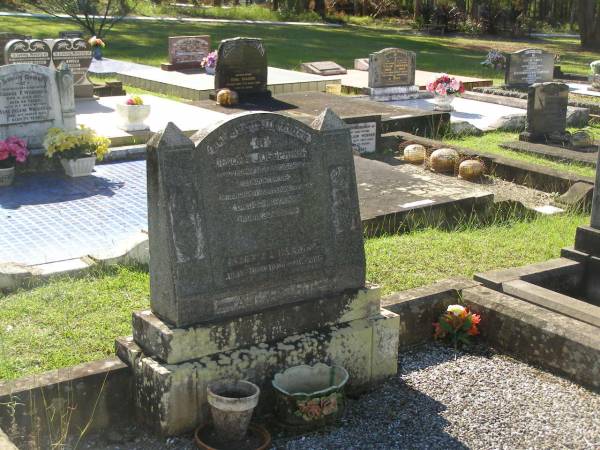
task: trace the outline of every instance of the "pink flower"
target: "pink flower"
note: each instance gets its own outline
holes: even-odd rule
[[[16,159],[16,161],[21,163],[26,161],[28,154],[27,143],[22,139],[12,136],[5,140],[0,142],[0,160],[5,160],[12,157]]]
[[[447,95],[447,90],[444,84],[439,84],[436,89],[435,92],[440,95]]]
[[[5,141],[0,141],[0,160],[5,160],[9,158],[11,156],[9,148]]]

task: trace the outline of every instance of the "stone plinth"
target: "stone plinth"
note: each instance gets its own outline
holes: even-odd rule
[[[426,98],[431,98],[434,96],[430,93],[425,91],[420,91],[419,87],[415,85],[411,86],[400,86],[392,87],[368,88],[371,100],[384,102],[389,101],[396,101]]]
[[[326,307],[326,313],[316,307],[310,319],[301,319],[300,311],[282,307],[279,312],[268,312],[208,325],[182,329],[172,328],[151,314],[141,313],[134,314],[134,331],[140,346],[131,338],[117,339],[117,355],[132,368],[135,381],[135,401],[141,421],[163,435],[181,434],[203,424],[208,420],[207,386],[210,381],[226,378],[250,380],[261,387],[261,396],[257,414],[272,412],[273,394],[271,383],[274,374],[295,365],[321,362],[344,366],[350,374],[348,388],[350,392],[360,392],[396,374],[399,327],[399,319],[396,314],[379,308],[380,299],[378,288],[366,288],[345,296],[327,307],[331,299],[322,299],[321,305]],[[184,362],[169,365],[164,359],[180,360],[192,357]],[[301,331],[308,326],[312,331]],[[161,342],[161,337],[167,337],[167,341]]]

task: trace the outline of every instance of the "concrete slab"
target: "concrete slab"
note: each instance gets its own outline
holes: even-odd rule
[[[569,161],[593,167],[596,167],[598,156],[597,146],[595,152],[583,152],[562,147],[518,141],[501,143],[500,147],[519,152],[537,155],[549,159],[561,161]]]
[[[451,123],[467,122],[482,131],[489,131],[498,129],[501,123],[502,119],[512,116],[526,116],[526,110],[509,106],[495,104],[457,97],[453,102],[454,111],[450,113]],[[389,102],[393,105],[403,107],[413,108],[428,111],[433,111],[434,107],[434,99],[414,99],[412,100]]]
[[[116,111],[116,104],[125,102],[126,96],[108,97],[103,97],[97,100],[76,101],[76,116],[77,124],[88,126],[104,136],[110,138],[113,146],[122,146],[146,142],[150,135],[165,128],[168,122],[172,122],[185,133],[190,135],[207,123],[217,121],[226,116],[218,112],[196,107],[188,104],[149,95],[142,95],[144,103],[151,106],[152,111],[146,122],[149,127],[148,131],[134,132],[127,132],[118,128],[118,117]]]
[[[569,91],[574,94],[584,95],[594,97],[600,97],[600,91],[588,89],[591,87],[591,84],[583,83],[566,83],[569,87]]]
[[[320,77],[333,80],[340,77],[342,86],[357,89],[368,88],[368,71],[349,69],[345,75],[338,76]],[[489,79],[482,79],[478,78],[453,75],[465,84],[466,88],[469,90],[475,87],[493,86],[493,80]],[[415,85],[419,86],[421,89],[425,89],[426,85],[440,73],[419,70],[415,70]]]
[[[204,73],[201,69],[182,72],[174,71],[164,71],[156,67],[132,64],[128,64],[116,73],[116,77],[125,84],[155,92],[191,100],[208,99],[210,94],[214,91],[214,76]],[[325,91],[326,84],[340,84],[340,77],[323,77],[316,75],[273,67],[268,67],[268,73],[267,86],[272,93],[277,94],[287,92],[318,91]]]
[[[50,263],[97,254],[104,254],[147,229],[146,161],[138,160],[97,165],[92,176],[77,179],[67,178],[59,172],[18,176],[13,186],[0,189],[0,225],[4,231],[0,236],[0,263],[10,262],[29,266]],[[402,218],[409,214],[423,214],[445,208],[469,210],[491,204],[493,196],[475,185],[450,177],[438,182],[425,175],[413,173],[401,165],[396,167],[382,162],[355,157],[361,214],[365,226],[387,222],[394,218]]]

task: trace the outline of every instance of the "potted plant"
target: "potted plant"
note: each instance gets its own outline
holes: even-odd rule
[[[102,49],[106,46],[105,42],[101,39],[96,37],[95,35],[88,40],[88,43],[92,49],[93,58],[97,60],[102,60],[103,56],[102,53]]]
[[[150,114],[151,110],[150,105],[146,105],[140,96],[131,96],[123,103],[118,103],[116,106],[117,113],[119,117],[119,121],[118,126],[125,131],[136,131],[145,130],[149,128],[144,122]]]
[[[210,75],[214,75],[217,61],[217,51],[213,51],[209,53],[201,60],[201,67],[204,68],[205,72]]]
[[[16,163],[24,163],[28,156],[29,152],[25,141],[13,136],[4,140],[0,140],[0,186],[8,186],[12,184],[14,180],[15,166]]]
[[[110,140],[104,137],[97,135],[95,131],[82,125],[77,130],[67,131],[57,128],[51,128],[48,132],[44,140],[44,146],[46,150],[46,156],[51,157],[55,156],[59,158],[66,174],[71,177],[76,177],[85,176],[91,174],[95,165],[96,158],[101,160],[108,150],[110,144]]]
[[[435,110],[444,111],[452,111],[453,109],[451,105],[455,96],[459,95],[465,91],[463,83],[458,79],[447,74],[441,74],[434,80],[427,84],[427,91],[428,91],[434,94]]]

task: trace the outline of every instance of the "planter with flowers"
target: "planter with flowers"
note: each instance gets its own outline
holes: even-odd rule
[[[427,84],[427,91],[428,91],[434,94],[434,104],[435,102],[434,110],[443,111],[452,111],[452,102],[456,96],[461,94],[465,91],[463,83],[456,78],[446,74],[442,74],[434,80]]]
[[[495,70],[501,70],[505,69],[506,63],[507,61],[505,55],[498,50],[493,49],[489,51],[485,61],[484,60],[481,64],[487,67],[493,68]]]
[[[205,72],[210,75],[214,75],[217,61],[217,51],[212,51],[206,56],[201,60],[201,67],[204,68]]]
[[[146,105],[140,96],[131,96],[123,103],[118,103],[116,106],[116,110],[119,117],[118,126],[121,129],[125,131],[136,131],[145,130],[149,128],[144,122],[150,114],[151,110],[150,105]]]
[[[101,160],[109,149],[110,142],[107,138],[97,135],[95,131],[82,125],[77,130],[67,131],[57,128],[51,128],[48,132],[44,140],[44,146],[46,150],[46,156],[51,157],[58,156],[67,176],[78,177],[92,174],[96,159]]]
[[[469,311],[468,307],[460,305],[449,305],[445,313],[441,314],[437,322],[433,323],[434,329],[434,339],[445,339],[450,341],[456,349],[461,344],[470,344],[470,337],[475,336],[479,334],[478,325],[481,320],[480,316]]]
[[[103,56],[102,53],[102,49],[106,46],[105,42],[101,39],[96,37],[95,35],[88,40],[88,43],[92,49],[93,58],[97,60],[102,60]]]
[[[16,137],[12,136],[0,141],[0,186],[2,187],[11,185],[14,181],[15,167],[15,163],[24,163],[27,159],[29,152],[25,141]]]

